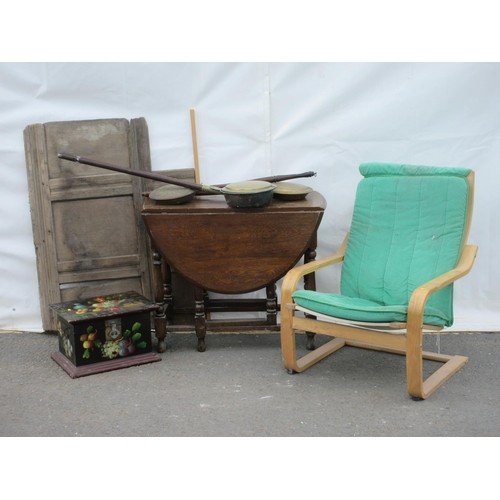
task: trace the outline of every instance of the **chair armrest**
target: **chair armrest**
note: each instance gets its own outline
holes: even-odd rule
[[[304,276],[320,269],[337,263],[343,261],[348,238],[349,234],[346,234],[343,243],[337,252],[326,257],[296,267],[292,269],[285,275],[282,286],[281,301],[283,305],[292,301],[291,296],[295,290],[300,279]]]
[[[465,245],[457,266],[453,269],[437,277],[418,287],[412,294],[408,308],[408,324],[416,322],[422,323],[423,319],[425,305],[430,295],[434,293],[469,273],[473,265],[478,249],[477,245]]]

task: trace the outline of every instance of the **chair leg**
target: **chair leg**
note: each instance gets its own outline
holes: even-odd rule
[[[280,322],[281,320],[280,332],[281,338],[282,354],[284,367],[288,370],[292,370],[297,371],[296,366],[296,345],[295,332],[292,326],[293,316],[293,311],[282,308]]]
[[[451,357],[452,358],[443,365],[423,382],[423,399],[425,399],[429,396],[449,379],[461,368],[468,362],[468,358],[463,356],[456,355]]]
[[[410,324],[407,333],[406,368],[407,366],[407,384],[408,392],[413,400],[426,399],[442,385],[463,366],[468,362],[468,358],[463,356],[452,356],[422,352],[422,329],[411,328]],[[436,361],[445,363],[424,381],[423,376],[423,359],[430,359]]]
[[[283,362],[285,368],[290,371],[301,372],[305,370],[322,359],[344,346],[346,342],[343,338],[334,338],[330,341],[297,360],[296,341],[296,334],[293,325],[293,311],[283,309],[281,316],[281,339]]]
[[[423,367],[422,344],[422,333],[420,328],[419,332],[414,333],[413,338],[408,330],[407,338],[406,361],[407,389],[410,396],[425,399],[423,391]]]
[[[298,372],[302,372],[314,364],[346,345],[345,339],[339,338],[333,338],[333,339],[319,347],[297,360],[295,364],[296,368],[294,370]]]
[[[365,331],[363,340],[358,340],[336,337],[297,360],[295,332],[294,323],[300,330],[308,330],[303,318],[294,320],[293,311],[283,309],[281,320],[281,338],[283,362],[286,369],[293,372],[302,372],[314,364],[345,345],[383,351],[406,356],[406,371],[408,392],[412,399],[417,400],[426,399],[462,367],[468,362],[468,358],[463,356],[454,356],[422,351],[422,326],[408,327],[406,338],[401,338],[401,342],[394,342],[399,337],[394,337],[390,343],[381,341],[380,337],[382,334],[370,332],[370,337]],[[445,363],[424,381],[423,376],[423,359]],[[337,334],[349,336],[340,326]],[[382,343],[377,345],[376,340]],[[328,333],[318,330],[322,333]]]

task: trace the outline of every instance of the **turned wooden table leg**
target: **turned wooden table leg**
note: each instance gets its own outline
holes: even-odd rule
[[[274,283],[267,286],[266,288],[266,292],[267,300],[266,305],[267,325],[277,325],[277,299],[276,284]]]
[[[163,289],[163,301],[165,305],[165,310],[167,326],[174,324],[174,302],[172,280],[172,274],[170,266],[162,259],[162,267]]]
[[[205,339],[206,335],[206,327],[205,304],[205,298],[204,289],[195,286],[195,315],[194,319],[195,325],[195,330],[198,341],[197,348],[199,352],[204,352],[206,349]]]
[[[155,334],[158,341],[157,350],[160,354],[166,351],[166,326],[167,322],[165,309],[164,288],[162,266],[162,259],[160,254],[152,244],[153,267],[154,299],[158,307],[156,311],[154,320],[155,326]]]
[[[209,312],[210,299],[209,292],[205,290],[203,292],[204,305],[205,309],[205,314],[206,320],[209,320],[210,318],[210,310]]]
[[[316,256],[317,237],[316,233],[311,240],[309,248],[306,251],[304,255],[304,264],[315,260]],[[315,273],[311,273],[304,276],[304,288],[307,290],[316,290],[316,286]],[[309,350],[315,350],[315,333],[311,332],[306,332],[307,337],[306,348]],[[316,317],[312,315],[307,314],[304,316],[315,319]]]

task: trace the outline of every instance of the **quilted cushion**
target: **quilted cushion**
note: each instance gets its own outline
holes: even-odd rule
[[[406,322],[408,306],[404,305],[385,305],[359,298],[353,298],[337,294],[323,293],[305,290],[298,290],[293,295],[294,301],[301,306],[314,311],[320,314],[356,321],[377,323],[396,322]],[[448,322],[448,318],[440,311],[432,307],[427,307],[425,311],[424,324],[428,325],[445,326]]]
[[[365,321],[405,321],[408,302],[414,289],[433,278],[455,267],[458,261],[464,235],[469,192],[466,176],[470,173],[470,169],[373,163],[360,165],[360,172],[364,177],[358,186],[349,238],[342,270],[340,299],[334,295],[328,298],[316,292],[307,292],[306,297],[299,291],[292,296],[299,305],[316,310],[302,302],[306,299],[311,301],[309,294],[319,294],[313,302],[320,302],[330,311],[345,319],[358,319],[361,314]],[[451,326],[453,322],[453,287],[450,285],[431,296],[426,305],[426,324]]]

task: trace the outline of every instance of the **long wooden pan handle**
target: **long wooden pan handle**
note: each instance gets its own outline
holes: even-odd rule
[[[299,178],[310,177],[317,176],[316,172],[312,171],[308,171],[298,174],[287,174],[272,176],[253,179],[252,180],[264,181],[268,182],[273,183]],[[216,184],[211,187],[223,187],[227,184]]]
[[[151,173],[153,172],[135,170],[118,166],[111,164],[77,156],[63,153],[58,153],[59,158],[92,166],[94,166],[118,172],[141,177],[166,183],[172,184],[191,189],[195,191],[202,191],[210,193],[215,193],[219,194],[218,188],[216,186],[213,190],[212,187],[183,180],[167,176]]]
[[[111,164],[69,154],[62,153],[58,153],[58,157],[66,160],[94,166],[127,174],[138,176],[149,179],[184,187],[207,194],[220,194],[220,189],[227,184],[207,185],[199,184],[163,175],[156,174],[152,172],[129,169]],[[309,171],[298,174],[288,174],[252,179],[274,183],[297,178],[316,176],[316,172]]]

